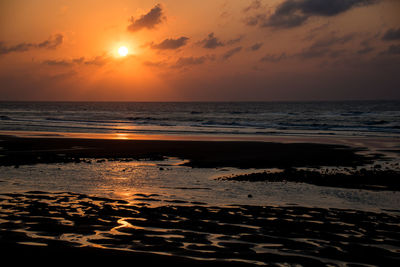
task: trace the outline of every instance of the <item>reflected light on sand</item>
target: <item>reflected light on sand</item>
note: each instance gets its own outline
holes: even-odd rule
[[[135,228],[133,229],[137,228],[125,220],[130,219],[128,218],[122,218],[117,221],[117,222],[119,225],[111,229],[111,231],[112,233],[116,231],[120,228]],[[123,234],[124,233],[118,232],[119,234]]]

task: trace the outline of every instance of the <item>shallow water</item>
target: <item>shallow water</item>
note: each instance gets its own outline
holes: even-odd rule
[[[388,191],[376,191],[322,187],[303,183],[261,182],[238,182],[218,180],[219,177],[242,173],[247,173],[264,170],[242,170],[231,168],[207,169],[182,166],[185,161],[177,159],[171,159],[163,161],[127,161],[87,160],[87,163],[49,164],[26,165],[18,167],[0,167],[0,193],[27,192],[25,191],[69,192],[87,194],[95,196],[126,200],[132,203],[143,202],[156,206],[169,204],[190,205],[194,203],[203,203],[207,205],[223,206],[232,205],[287,206],[295,205],[307,207],[340,208],[373,211],[399,210],[400,204],[400,192]]]

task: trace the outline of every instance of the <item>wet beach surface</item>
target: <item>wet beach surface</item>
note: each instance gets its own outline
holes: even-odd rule
[[[299,170],[292,168],[271,172],[267,171],[236,175],[224,177],[219,177],[218,179],[230,181],[266,182],[285,182],[306,183],[321,186],[344,188],[375,190],[379,191],[383,190],[396,191],[400,191],[400,170],[398,167],[395,169],[384,169],[376,168],[368,169],[362,168],[359,170],[350,170],[346,168],[341,170]]]
[[[160,206],[152,206],[148,204],[158,196],[138,195],[143,201],[134,203],[66,192],[50,193],[37,191],[20,194],[0,194],[0,241],[2,249],[16,248],[14,252],[40,251],[44,248],[48,251],[68,251],[78,253],[74,248],[92,247],[91,254],[115,255],[111,251],[123,251],[124,255],[139,256],[128,252],[150,253],[186,258],[197,263],[223,261],[230,263],[243,262],[250,265],[270,263],[276,264],[331,265],[351,264],[396,265],[400,260],[400,213],[395,211],[390,213],[379,213],[351,210],[295,207],[252,206],[233,206],[217,207],[200,204],[180,205],[176,203]]]
[[[81,162],[82,158],[131,159],[145,159],[158,160],[168,157],[175,157],[188,160],[186,166],[202,168],[228,167],[247,168],[273,168],[333,166],[357,166],[371,163],[380,155],[368,155],[357,153],[366,149],[332,144],[304,143],[293,143],[230,141],[188,141],[154,140],[121,140],[65,138],[28,138],[0,135],[1,144],[0,155],[0,166],[16,166],[28,164]]]
[[[113,140],[102,140],[63,138],[20,138],[1,135],[0,164],[0,247],[4,258],[25,263],[53,264],[62,258],[65,263],[75,263],[77,258],[96,264],[130,261],[144,265],[211,266],[297,265],[306,266],[397,266],[400,262],[400,225],[399,162],[365,148],[330,144],[245,142]]]

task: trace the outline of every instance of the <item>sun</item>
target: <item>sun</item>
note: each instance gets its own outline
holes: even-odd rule
[[[121,57],[125,57],[128,53],[128,51],[127,47],[123,46],[122,46],[118,49],[118,53]]]

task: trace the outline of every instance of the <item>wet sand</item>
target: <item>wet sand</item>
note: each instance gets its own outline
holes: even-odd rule
[[[0,166],[44,163],[80,162],[86,158],[129,159],[150,159],[155,160],[167,157],[176,157],[189,160],[187,165],[193,167],[206,167],[269,168],[311,167],[328,166],[359,166],[372,163],[377,156],[357,153],[366,149],[341,145],[308,143],[285,143],[263,142],[233,141],[183,141],[161,140],[112,140],[68,138],[25,138],[9,136],[0,136],[1,143],[0,158]]]
[[[144,203],[132,203],[80,194],[68,193],[27,192],[23,194],[0,194],[0,245],[3,259],[12,258],[17,255],[13,260],[46,263],[52,258],[63,257],[66,262],[83,261],[90,261],[95,263],[120,261],[124,259],[137,263],[157,264],[162,262],[182,266],[189,264],[197,265],[234,266],[261,264],[299,264],[305,266],[319,266],[343,264],[363,264],[395,266],[400,262],[400,212],[379,213],[349,210],[294,207],[250,206],[237,206],[215,207],[203,205],[180,206],[176,204],[165,206],[152,207]],[[141,195],[144,200],[150,196]]]
[[[298,170],[293,168],[289,168],[278,172],[259,172],[223,177],[219,177],[220,180],[234,181],[263,182],[287,182],[306,183],[321,186],[358,189],[377,190],[400,191],[400,168],[394,165],[393,169],[387,169],[375,168],[367,169],[363,168],[359,170],[340,169],[332,170]]]

